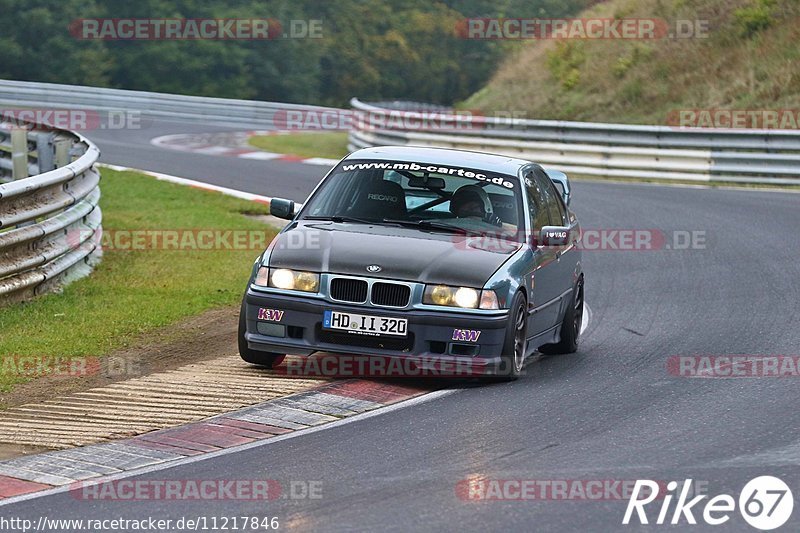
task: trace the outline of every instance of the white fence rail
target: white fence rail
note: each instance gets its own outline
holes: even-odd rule
[[[496,153],[528,159],[565,172],[606,177],[688,180],[704,182],[713,181],[800,185],[800,132],[791,130],[734,130],[684,129],[665,126],[650,126],[493,118],[411,111],[364,103],[355,98],[350,102],[358,115],[349,134],[349,150],[378,145],[407,145],[445,147]]]
[[[273,129],[277,113],[301,110],[306,111],[314,110],[323,111],[334,109],[324,107],[270,102],[204,97],[92,87],[6,80],[0,80],[0,103],[7,106],[54,109],[75,109],[101,111],[128,111],[150,117],[240,127]]]

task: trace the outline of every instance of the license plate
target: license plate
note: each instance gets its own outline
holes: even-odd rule
[[[365,315],[326,310],[323,319],[323,328],[339,330],[360,334],[375,336],[394,336],[403,337],[407,336],[407,319]]]

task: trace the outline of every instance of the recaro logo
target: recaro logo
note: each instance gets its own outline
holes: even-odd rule
[[[397,196],[384,195],[380,194],[375,194],[373,193],[368,195],[368,199],[372,200],[392,202],[392,203],[396,203],[398,199]]]

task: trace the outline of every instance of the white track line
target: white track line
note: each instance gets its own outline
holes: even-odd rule
[[[580,334],[583,335],[588,328],[590,322],[592,318],[592,312],[588,304],[584,300],[584,308],[585,318],[582,322]]]
[[[101,166],[117,171],[130,171],[144,174],[153,177],[158,180],[217,192],[242,199],[252,201],[257,201],[263,203],[269,203],[270,197],[259,195],[238,190],[210,184],[203,182],[161,173],[121,166],[108,164],[101,164]]]

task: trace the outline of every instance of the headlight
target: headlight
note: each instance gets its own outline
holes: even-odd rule
[[[462,287],[456,290],[454,294],[453,301],[457,306],[467,308],[476,308],[479,302],[479,292],[474,289]]]
[[[497,297],[493,290],[486,290],[480,291],[472,288],[462,287],[452,287],[444,285],[426,285],[422,303],[436,305],[457,307],[473,309],[477,308],[486,309],[498,309]]]
[[[310,272],[290,270],[291,269],[268,269],[262,266],[256,275],[255,284],[261,286],[267,286],[287,290],[293,290],[307,292],[319,292],[319,274]]]

